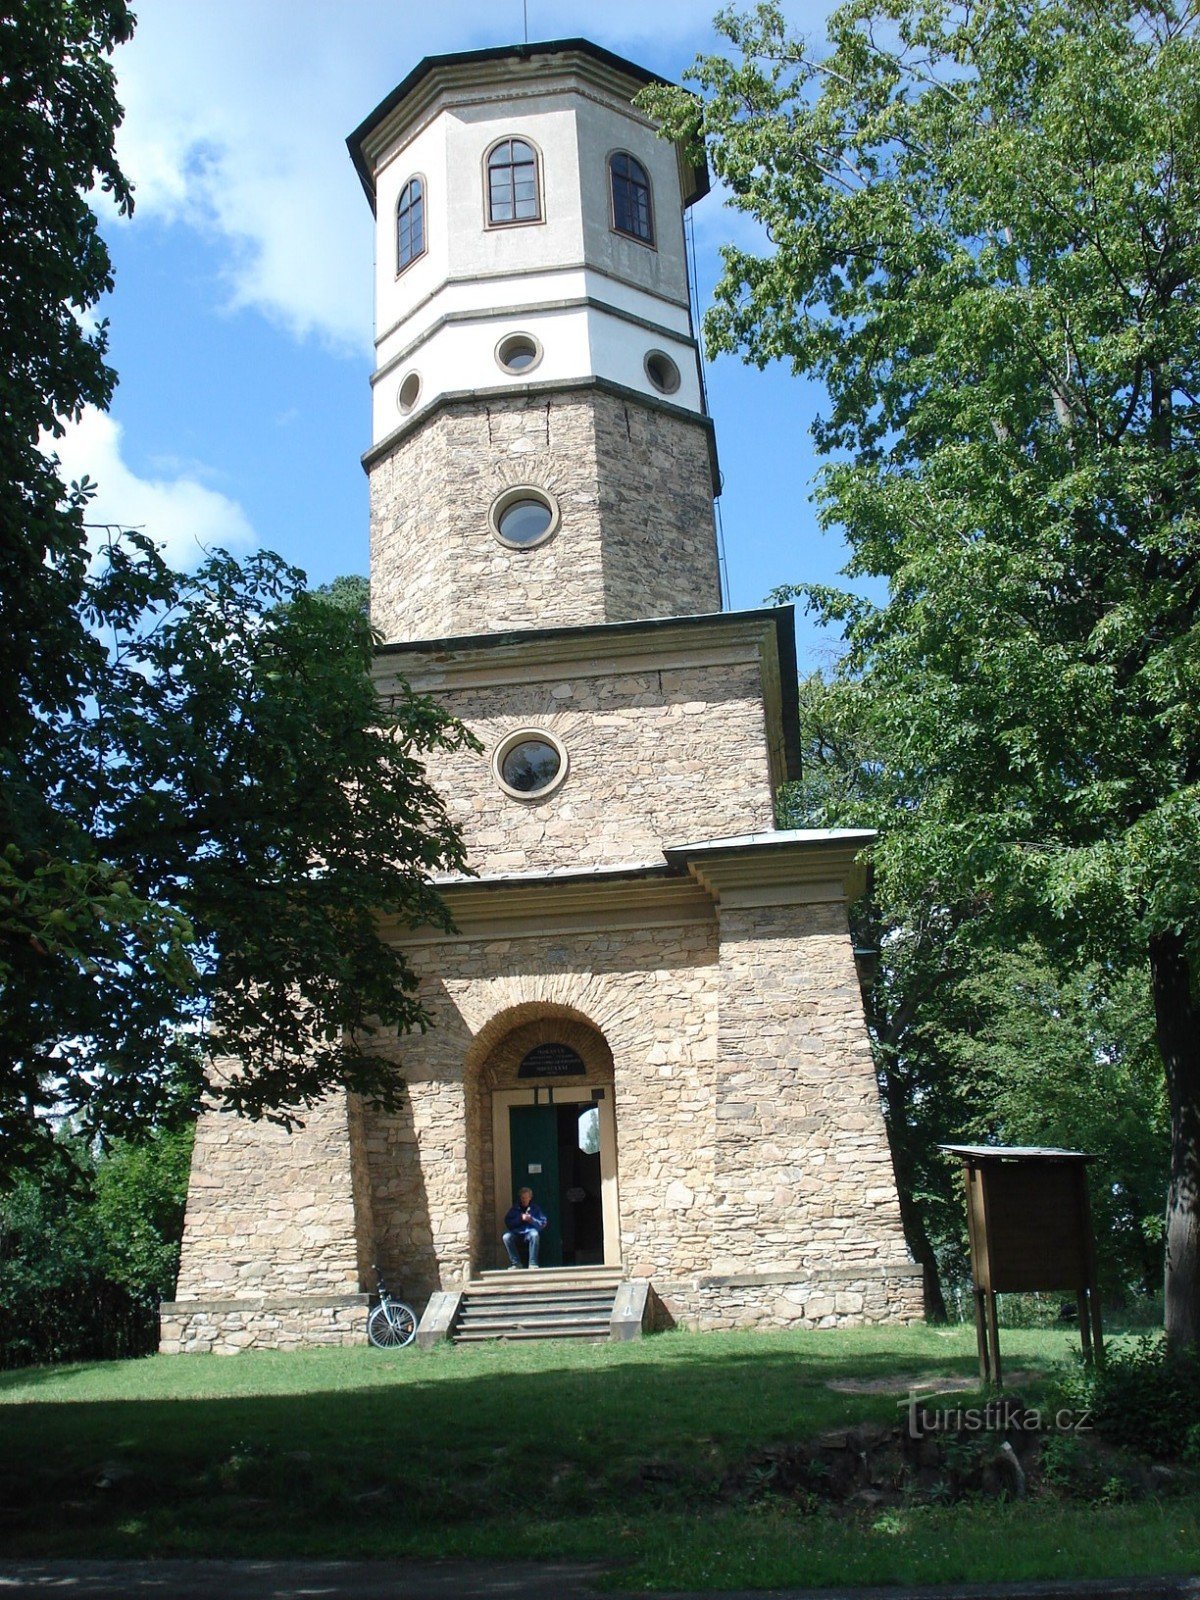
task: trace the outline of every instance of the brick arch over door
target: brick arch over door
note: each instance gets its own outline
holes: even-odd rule
[[[527,1054],[541,1044],[562,1044],[577,1052],[585,1065],[585,1077],[571,1081],[604,1090],[611,1099],[614,1092],[613,1053],[600,1029],[573,1007],[546,1001],[530,1001],[508,1007],[484,1025],[474,1039],[464,1062],[471,1252],[474,1271],[499,1264],[499,1242],[496,1232],[496,1154],[493,1137],[493,1095],[498,1092],[548,1086],[552,1081],[518,1077],[520,1066]]]

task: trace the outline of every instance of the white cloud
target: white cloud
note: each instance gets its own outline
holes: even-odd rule
[[[58,455],[65,483],[89,477],[99,486],[85,516],[89,524],[111,524],[139,528],[161,546],[169,564],[185,570],[198,563],[205,551],[216,546],[236,551],[257,543],[248,519],[238,503],[198,481],[194,474],[144,479],[133,472],[122,457],[122,428],[110,415],[88,408],[79,423],[70,425],[64,438],[45,444]]]
[[[227,304],[256,310],[298,337],[316,336],[336,350],[358,355],[370,344],[371,228],[360,188],[344,147],[344,138],[423,56],[506,43],[520,36],[522,13],[515,0],[498,19],[494,0],[443,0],[435,7],[381,0],[204,0],[157,0],[140,8],[135,39],[115,59],[126,118],[117,143],[123,167],[137,186],[137,217],[190,227],[225,243]],[[530,38],[589,37],[622,55],[670,55],[674,73],[681,74],[697,51],[718,46],[710,25],[715,0],[608,0],[601,9],[580,0],[528,0]],[[785,8],[801,28],[821,22],[830,0],[792,0]]]
[[[120,95],[127,114],[117,142],[122,165],[135,184],[138,219],[187,226],[225,242],[227,305],[254,309],[299,337],[315,335],[337,350],[359,353],[370,344],[372,231],[363,195],[345,149],[344,138],[422,56],[509,41],[498,36],[494,6],[478,0],[450,0],[426,9],[379,0],[331,5],[328,0],[292,0],[288,5],[240,0],[159,0],[140,9],[135,39],[116,56]],[[599,14],[582,4],[529,2],[531,38],[587,35],[622,53],[653,43],[675,45],[681,69],[709,34],[710,0],[610,0]],[[520,8],[503,21],[520,27]]]
[[[361,104],[341,39],[358,21],[359,9],[297,3],[289,6],[211,0],[203,6],[159,0],[142,10],[133,42],[116,56],[119,90],[127,115],[117,140],[121,164],[136,185],[136,218],[186,226],[224,243],[226,304],[255,309],[299,337],[316,334],[335,347],[359,351],[370,341],[370,229],[363,200],[341,142]]]

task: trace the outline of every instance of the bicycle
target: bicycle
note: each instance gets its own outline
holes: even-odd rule
[[[417,1318],[412,1308],[391,1294],[386,1287],[379,1266],[375,1265],[373,1269],[376,1275],[380,1299],[369,1315],[367,1326],[368,1340],[373,1347],[384,1349],[406,1348],[416,1338]]]

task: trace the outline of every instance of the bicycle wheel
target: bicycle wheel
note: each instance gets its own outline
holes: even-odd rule
[[[376,1306],[370,1313],[368,1321],[368,1339],[373,1346],[386,1349],[407,1347],[415,1339],[417,1320],[411,1308],[399,1301],[385,1301]]]

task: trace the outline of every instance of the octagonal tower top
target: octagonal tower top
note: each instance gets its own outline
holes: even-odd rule
[[[708,171],[633,103],[643,86],[666,80],[581,39],[426,58],[349,137],[349,149],[376,216],[375,327],[371,446],[363,460],[372,480],[372,618],[387,639],[627,619],[720,609],[712,501],[718,477],[692,319],[684,213],[708,188]]]
[[[493,89],[501,76],[512,90],[536,81],[537,74],[568,66],[590,75],[595,84],[626,102],[645,85],[670,81],[587,40],[578,38],[498,47],[425,57],[346,139],[350,153],[373,210],[376,205],[376,173],[393,146],[421,119],[443,92],[468,92],[481,86]],[[696,165],[679,148],[680,186],[686,207],[709,191],[709,175],[705,164]]]
[[[692,338],[683,211],[708,190],[708,170],[666,139],[631,100],[656,75],[581,39],[425,58],[349,137],[349,150],[376,215],[376,343],[372,443],[376,447],[441,398],[505,387],[517,375],[542,383],[603,378],[700,413],[704,404]],[[507,331],[528,334],[534,357],[515,367],[496,354]],[[660,348],[667,361],[647,372],[644,361],[648,347]]]

